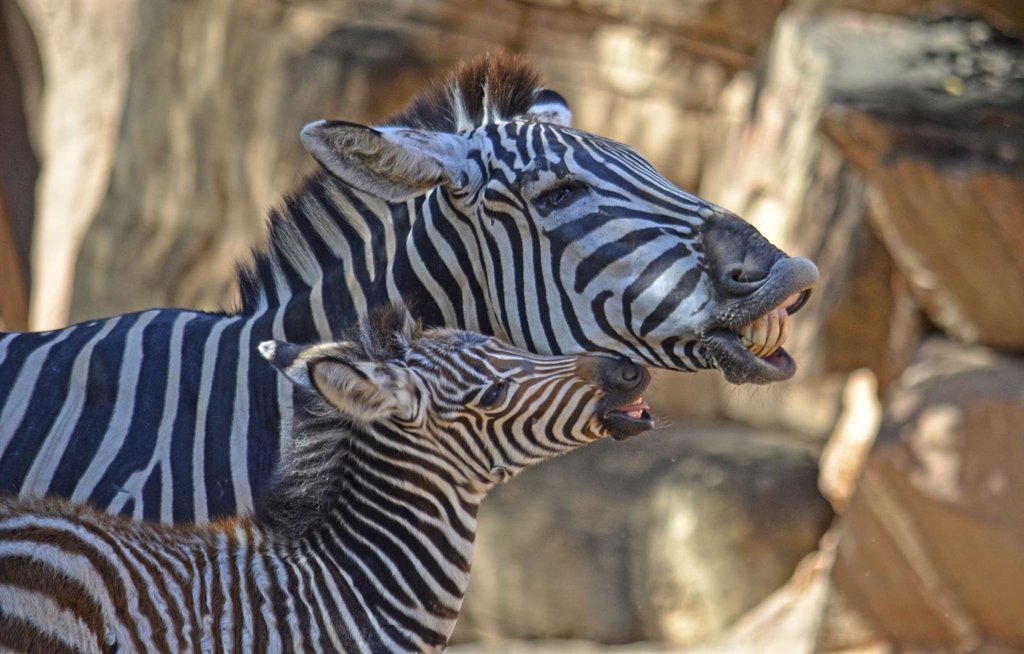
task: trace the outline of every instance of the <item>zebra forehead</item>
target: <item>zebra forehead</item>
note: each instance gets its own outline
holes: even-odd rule
[[[486,55],[471,62],[463,64],[443,81],[435,84],[413,99],[402,111],[386,120],[383,125],[415,128],[454,133],[468,130],[488,122],[503,122],[525,117],[538,102],[550,103],[549,95],[539,88],[539,76],[533,68],[519,57],[502,53]]]

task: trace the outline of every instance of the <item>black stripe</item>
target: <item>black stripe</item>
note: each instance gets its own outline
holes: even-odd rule
[[[63,330],[40,333],[8,334],[3,335],[5,339],[9,339],[6,354],[0,362],[0,411],[12,396],[16,395],[15,382],[30,353],[37,349],[42,347],[62,334]],[[74,326],[67,329],[84,329],[90,326],[87,324]],[[0,430],[13,429],[14,425],[0,425]],[[0,480],[0,488],[7,488]],[[27,389],[17,388],[22,393]]]
[[[473,264],[465,245],[459,235],[455,227],[442,210],[441,198],[432,199],[430,206],[431,215],[437,217],[430,221],[435,230],[454,252],[462,284],[467,286],[474,299],[476,307],[476,322],[481,325],[489,324],[489,317],[487,313],[488,299],[485,287],[481,285],[481,281],[473,273]],[[447,211],[455,213],[458,219],[468,222],[462,214],[455,208],[449,206]],[[460,328],[465,328],[466,322],[464,316],[459,315],[458,320]],[[461,288],[454,306],[458,308],[462,303]],[[461,285],[456,282],[456,289]]]
[[[173,323],[182,312],[174,310],[161,311],[146,327],[142,339],[143,359],[137,384],[135,406],[125,443],[111,463],[111,467],[124,469],[129,474],[144,467],[148,462],[156,443],[156,437],[163,410],[169,347]],[[76,425],[73,436],[64,452],[48,492],[55,495],[70,496],[77,482],[85,472],[96,449],[87,447],[84,441],[85,429]],[[111,481],[116,484],[125,479]],[[157,514],[159,510],[159,501],[156,507]]]
[[[184,329],[182,343],[180,379],[178,403],[171,439],[170,454],[173,496],[173,514],[175,521],[194,521],[192,469],[192,451],[194,439],[198,399],[205,344],[211,330],[219,319],[211,316],[201,315],[189,322]]]
[[[280,409],[277,399],[278,373],[254,350],[260,343],[272,339],[273,312],[268,312],[252,324],[250,343],[252,348],[248,376],[250,409],[246,436],[249,483],[253,499],[259,497],[273,478],[277,465],[280,446]]]
[[[656,281],[679,261],[689,255],[690,249],[682,242],[675,244],[654,258],[644,269],[626,288],[623,292],[622,299],[623,322],[628,331],[639,343],[638,345],[650,352],[652,356],[657,356],[652,345],[644,341],[636,332],[633,326],[633,303],[642,294]],[[699,278],[699,271],[696,279],[693,280],[694,286]]]
[[[640,336],[644,338],[671,316],[675,309],[692,294],[702,276],[700,268],[695,267],[690,269],[680,277],[673,289],[663,297],[655,309],[643,319],[640,330]]]
[[[642,247],[665,233],[660,227],[650,227],[631,231],[617,240],[600,246],[582,260],[576,268],[574,276],[574,291],[579,294],[583,293],[587,286],[606,268],[610,265],[637,254]]]
[[[434,246],[427,231],[427,220],[421,220],[412,226],[413,248],[419,255],[423,265],[430,271],[430,277],[440,286],[448,300],[455,307],[461,306],[461,296],[460,283],[452,274],[446,262]],[[408,276],[404,281],[413,283],[412,294],[413,308],[428,326],[439,326],[445,323],[437,304],[431,300],[431,292],[420,281],[416,272],[410,267]],[[419,209],[417,213],[422,217],[424,213],[423,206],[429,199],[420,197],[415,200]],[[464,318],[458,316],[459,327],[464,325]],[[436,203],[436,199],[430,197],[429,202]],[[435,204],[433,210],[438,211]]]
[[[204,462],[208,513],[210,519],[235,514],[236,502],[232,481],[230,436],[234,411],[240,333],[245,323],[240,320],[225,328],[221,333],[214,367],[205,425]],[[249,357],[252,364],[258,364],[256,352]]]

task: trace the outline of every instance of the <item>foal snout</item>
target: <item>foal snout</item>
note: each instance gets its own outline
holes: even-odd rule
[[[649,373],[641,366],[620,356],[599,354],[582,356],[577,364],[577,372],[579,376],[592,383],[599,385],[609,394],[625,394],[638,393],[646,387],[650,379]]]

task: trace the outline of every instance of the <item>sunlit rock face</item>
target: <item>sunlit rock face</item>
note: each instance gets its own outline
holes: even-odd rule
[[[842,536],[833,573],[835,613],[846,617],[828,624],[824,641],[836,647],[854,645],[850,640],[884,640],[922,648],[950,651],[987,642],[1024,643],[1024,598],[1020,591],[1024,582],[1024,526],[1020,510],[1024,494],[1024,365],[1019,358],[1005,356],[983,347],[962,345],[940,337],[926,342],[894,388],[885,407],[877,442],[843,518]],[[861,625],[859,635],[851,635],[843,626],[855,622]]]

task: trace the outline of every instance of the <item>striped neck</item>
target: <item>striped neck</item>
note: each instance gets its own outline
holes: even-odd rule
[[[320,172],[308,177],[298,191],[285,198],[284,205],[270,212],[267,249],[254,253],[252,265],[238,271],[242,313],[253,314],[285,307],[284,323],[291,339],[329,340],[353,325],[366,314],[368,308],[400,295],[392,276],[396,251],[405,247],[412,219],[405,204],[392,204],[349,186],[328,173]]]
[[[478,508],[485,494],[483,488],[454,483],[454,473],[424,457],[410,458],[408,450],[416,447],[415,441],[403,432],[379,424],[366,429],[309,430],[310,423],[337,424],[337,417],[310,418],[284,456],[280,481],[256,504],[255,522],[270,533],[282,552],[317,544],[307,555],[320,558],[327,567],[347,571],[341,596],[353,595],[366,610],[366,620],[380,623],[367,631],[392,639],[392,643],[367,643],[369,650],[426,651],[443,648],[453,630],[469,580]]]

